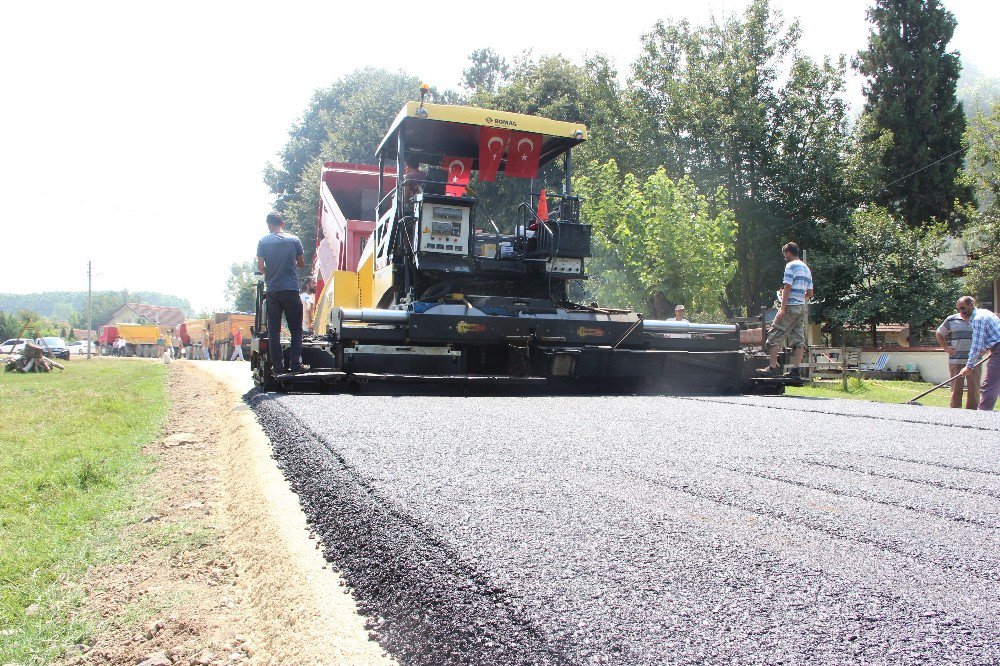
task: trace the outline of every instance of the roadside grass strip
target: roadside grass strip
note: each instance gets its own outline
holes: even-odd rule
[[[47,374],[0,373],[0,663],[46,663],[72,645],[86,640],[96,628],[90,621],[69,619],[86,594],[78,582],[89,566],[120,560],[127,549],[119,534],[144,500],[135,496],[138,485],[152,470],[152,460],[140,451],[157,437],[168,411],[164,366],[156,363],[138,363],[103,359],[95,361],[74,360],[66,363],[66,371]]]
[[[844,391],[840,380],[826,381],[811,386],[791,387],[787,390],[787,394],[793,396],[855,399],[883,403],[904,403],[930,388],[933,384],[922,382],[895,380],[862,380],[852,376],[848,382],[848,391]],[[944,387],[921,398],[918,403],[927,406],[948,407],[950,400],[950,388]]]

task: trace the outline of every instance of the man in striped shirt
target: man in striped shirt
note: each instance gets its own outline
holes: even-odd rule
[[[964,392],[966,400],[966,408],[973,410],[978,409],[981,374],[981,367],[976,367],[968,378],[959,376],[962,368],[967,364],[973,329],[969,320],[971,309],[962,306],[964,299],[956,305],[957,313],[946,318],[935,333],[938,342],[948,355],[949,376],[956,377],[951,383],[951,395],[950,408],[962,408]]]
[[[972,373],[972,369],[983,350],[990,349],[990,357],[986,364],[986,376],[981,390],[980,401],[978,409],[982,411],[992,411],[1000,393],[1000,319],[991,311],[975,307],[975,300],[970,296],[965,296],[958,300],[958,308],[960,313],[969,315],[972,331],[972,339],[967,362],[960,374],[964,377],[969,377]]]
[[[813,295],[813,283],[811,271],[807,265],[799,259],[800,251],[797,243],[789,242],[781,248],[787,263],[785,267],[782,287],[780,291],[780,305],[765,345],[769,348],[770,360],[768,369],[758,374],[773,377],[780,375],[777,358],[780,349],[785,342],[793,349],[793,365],[787,376],[794,378],[799,377],[805,342],[805,333],[808,320],[808,301]]]

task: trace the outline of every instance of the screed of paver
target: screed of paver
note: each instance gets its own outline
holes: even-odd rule
[[[254,659],[264,663],[393,664],[378,644],[369,639],[364,622],[340,575],[328,568],[310,533],[298,501],[272,460],[270,443],[241,397],[253,386],[246,363],[200,362],[188,364],[208,376],[219,396],[219,403],[226,405],[225,424],[232,437],[227,438],[226,459],[222,472],[228,491],[227,506],[233,524],[230,540],[236,561],[247,567],[244,584],[248,586],[257,652]]]

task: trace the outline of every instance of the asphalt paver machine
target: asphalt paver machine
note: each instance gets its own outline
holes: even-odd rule
[[[591,228],[580,216],[580,199],[572,192],[573,150],[588,138],[585,125],[508,112],[420,102],[406,103],[376,150],[377,166],[327,163],[322,172],[315,275],[318,284],[315,321],[302,349],[307,372],[272,375],[261,285],[252,340],[251,366],[256,385],[263,390],[358,387],[368,382],[535,386],[544,390],[619,391],[702,394],[776,393],[783,391],[784,380],[754,378],[767,359],[741,348],[739,326],[646,319],[634,311],[573,302],[571,285],[588,279],[587,260],[591,253]]]

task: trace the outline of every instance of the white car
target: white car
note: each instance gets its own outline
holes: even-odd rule
[[[24,349],[24,348],[29,339],[18,338],[13,339],[9,339],[0,344],[0,353],[8,354],[18,352]]]
[[[73,342],[69,343],[68,347],[72,355],[85,355],[87,352],[87,344],[86,340],[78,340]],[[91,355],[99,355],[100,349],[98,343],[95,341],[91,341]]]

